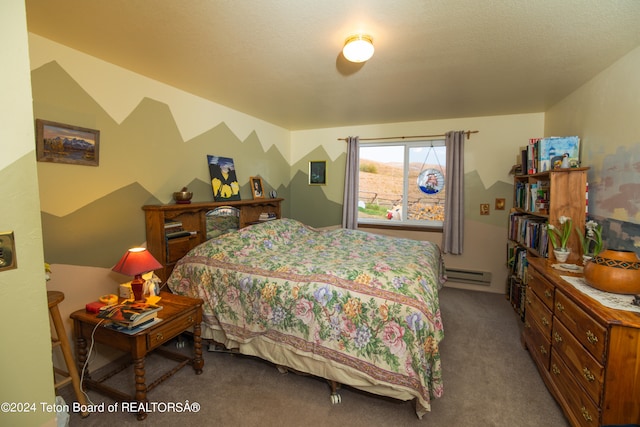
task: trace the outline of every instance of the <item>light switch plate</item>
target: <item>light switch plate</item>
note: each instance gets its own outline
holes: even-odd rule
[[[0,232],[0,271],[3,271],[17,268],[15,248],[14,234],[11,230],[10,232]]]

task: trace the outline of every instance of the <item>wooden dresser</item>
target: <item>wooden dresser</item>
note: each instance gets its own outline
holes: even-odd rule
[[[560,405],[573,426],[640,425],[640,314],[608,308],[578,290],[560,277],[576,275],[556,270],[550,266],[554,263],[545,259],[530,257],[529,261],[523,340],[541,374],[545,383]]]

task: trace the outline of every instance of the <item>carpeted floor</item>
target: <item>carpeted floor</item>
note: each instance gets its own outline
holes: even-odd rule
[[[113,412],[95,413],[84,419],[77,414],[71,414],[69,426],[174,426],[178,425],[229,426],[322,426],[329,425],[368,426],[484,426],[534,427],[569,426],[560,409],[546,388],[526,350],[521,346],[519,321],[503,295],[446,288],[441,291],[441,305],[445,334],[441,347],[445,396],[432,402],[432,411],[420,420],[416,417],[413,404],[380,397],[344,387],[340,391],[342,403],[331,405],[329,383],[318,378],[290,373],[282,374],[271,364],[254,358],[215,352],[204,352],[204,374],[196,376],[189,365],[148,393],[148,400],[158,408],[143,421],[138,422],[133,413]],[[151,381],[166,368],[167,360],[151,354],[147,359],[147,381]],[[130,368],[108,380],[133,392],[133,374]],[[167,412],[167,403],[186,403],[200,404],[199,412]],[[88,394],[95,405],[105,402],[105,412],[112,400],[92,391]],[[62,394],[69,405],[74,399],[71,388],[67,387]]]

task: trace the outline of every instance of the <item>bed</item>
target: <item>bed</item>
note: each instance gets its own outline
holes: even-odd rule
[[[406,401],[415,399],[418,418],[431,410],[431,400],[443,394],[439,345],[444,336],[439,305],[438,292],[444,280],[444,266],[439,247],[431,242],[394,238],[349,229],[323,230],[313,228],[291,219],[280,219],[254,225],[213,238],[193,249],[178,261],[167,283],[172,292],[203,299],[203,337],[245,354],[259,357],[277,365],[376,394]],[[338,402],[334,387],[332,401]]]

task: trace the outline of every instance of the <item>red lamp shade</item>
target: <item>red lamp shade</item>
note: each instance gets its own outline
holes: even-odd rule
[[[112,269],[114,271],[125,275],[134,276],[134,279],[131,284],[134,297],[136,301],[141,301],[142,297],[144,281],[141,276],[144,273],[161,268],[163,267],[146,248],[137,247],[129,249]]]

